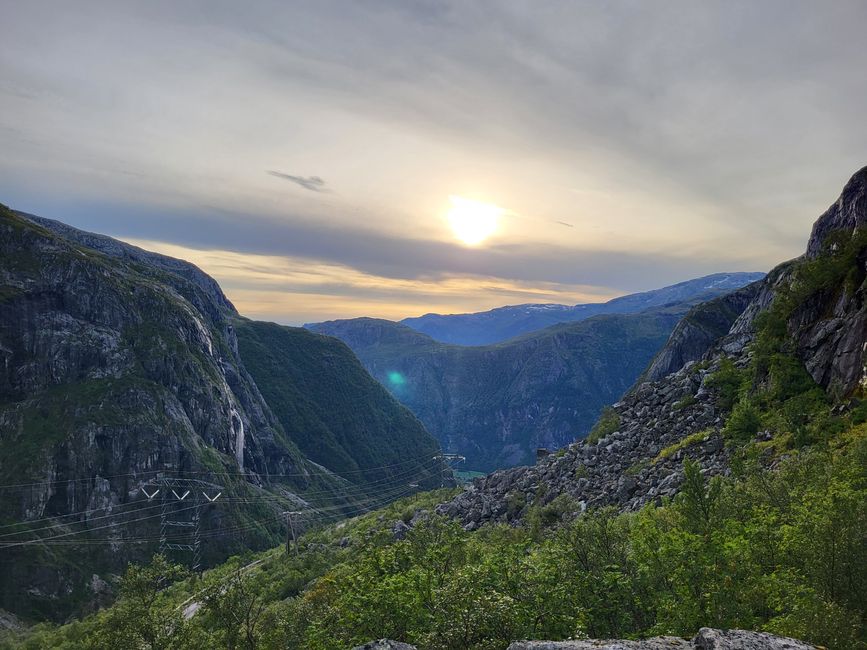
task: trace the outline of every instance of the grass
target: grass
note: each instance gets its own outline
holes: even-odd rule
[[[710,429],[696,432],[661,450],[651,462],[652,464],[656,464],[675,455],[679,451],[693,445],[703,441],[713,433]]]

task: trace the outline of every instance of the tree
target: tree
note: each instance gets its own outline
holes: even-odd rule
[[[105,622],[85,643],[93,649],[144,648],[150,650],[173,650],[185,647],[188,628],[181,612],[174,607],[162,603],[160,597],[162,591],[171,584],[188,576],[188,572],[182,566],[170,563],[163,555],[155,555],[150,565],[130,565],[121,581],[119,602],[110,609]]]
[[[267,605],[252,589],[242,570],[239,569],[232,573],[228,580],[209,589],[204,600],[206,610],[217,627],[221,630],[227,650],[235,650],[242,647],[248,650],[255,650],[258,646],[261,634],[261,622]]]

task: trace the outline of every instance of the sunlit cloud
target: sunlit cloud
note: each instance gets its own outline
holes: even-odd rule
[[[359,316],[371,316],[397,320],[430,312],[457,313],[491,308],[507,304],[562,302],[572,303],[604,301],[622,293],[610,288],[551,282],[519,282],[481,276],[456,276],[409,280],[390,278],[362,272],[344,265],[312,261],[304,258],[239,253],[226,250],[201,250],[164,242],[126,238],[127,242],[142,248],[192,262],[216,279],[243,316],[292,324]]]

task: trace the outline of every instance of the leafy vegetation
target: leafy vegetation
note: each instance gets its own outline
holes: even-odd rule
[[[651,462],[657,463],[676,454],[679,451],[704,440],[709,436],[711,432],[707,430],[702,430],[689,435],[661,450]]]

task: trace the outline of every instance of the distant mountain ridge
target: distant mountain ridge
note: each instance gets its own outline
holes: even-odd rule
[[[470,347],[442,343],[403,324],[380,319],[362,318],[326,322],[311,326],[314,331],[340,338],[355,352],[369,372],[418,417],[447,450],[467,457],[467,468],[481,471],[532,462],[537,447],[556,449],[586,435],[604,405],[616,401],[644,371],[682,316],[702,297],[687,301],[652,309],[636,314],[607,314],[571,323],[562,323],[494,345]]]
[[[652,308],[685,301],[705,294],[708,299],[740,288],[763,278],[766,274],[757,272],[734,272],[713,274],[654,290],[622,296],[603,303],[578,304],[573,306],[558,304],[526,304],[502,307],[482,312],[446,315],[433,313],[401,320],[400,322],[441,342],[467,346],[484,345],[500,342],[559,323],[580,321],[600,314],[623,314],[636,313]]]

